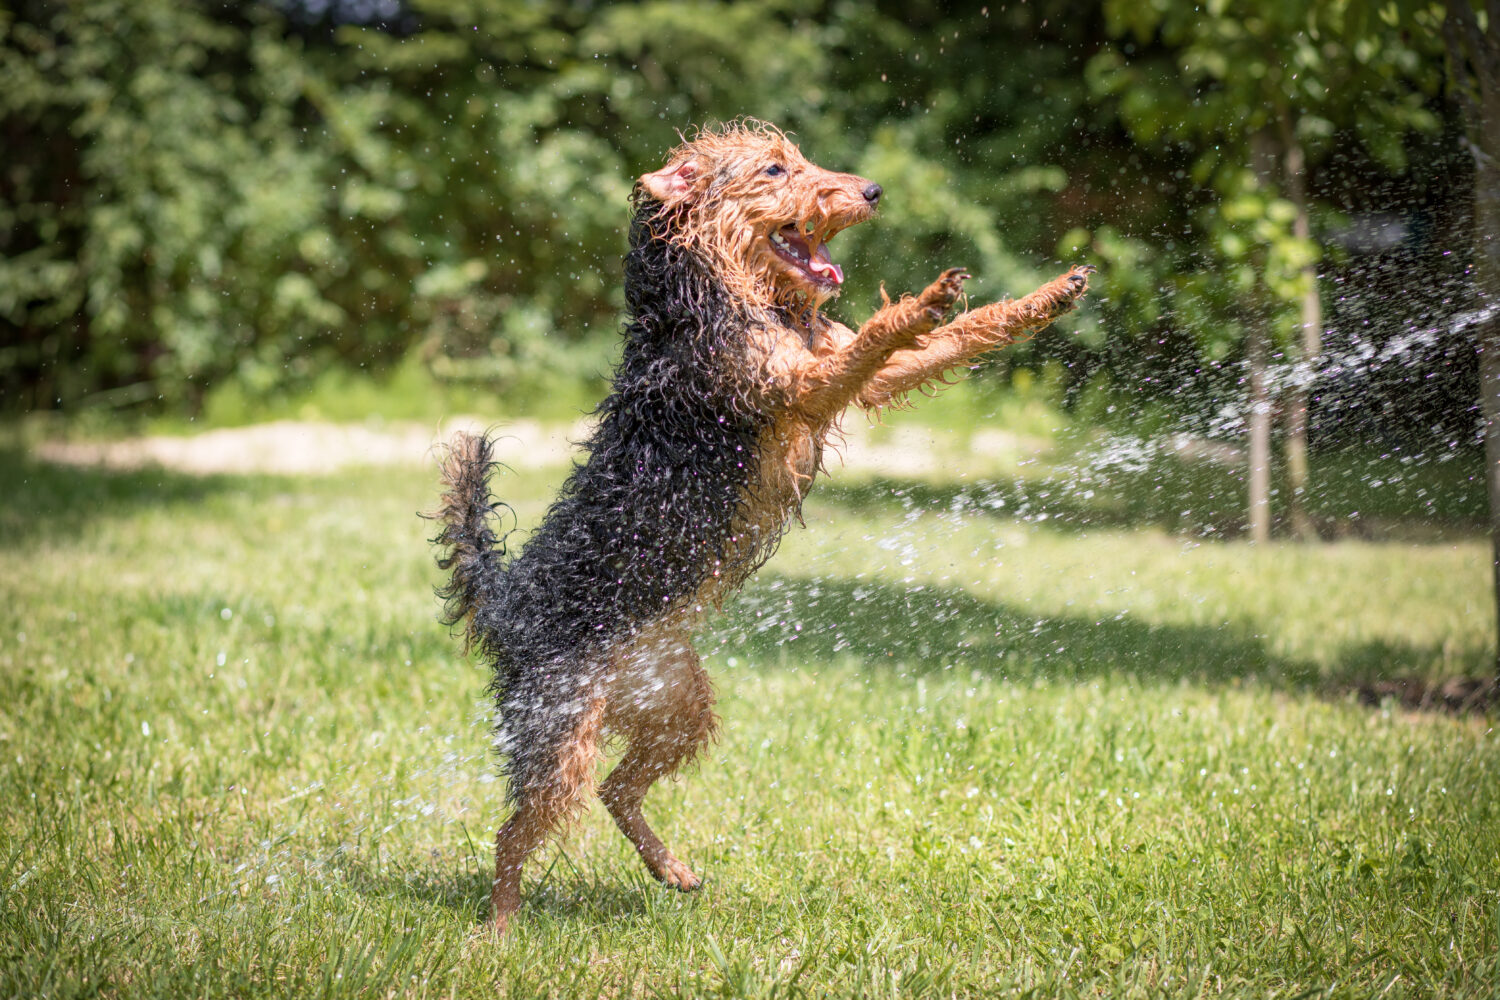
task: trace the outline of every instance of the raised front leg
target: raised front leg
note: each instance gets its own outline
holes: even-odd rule
[[[1089,276],[1095,269],[1090,265],[1077,267],[1021,299],[994,303],[959,315],[951,323],[933,330],[914,347],[893,352],[884,366],[874,373],[857,397],[859,404],[868,408],[890,405],[912,389],[930,387],[943,383],[950,372],[985,352],[1004,347],[1040,330],[1076,307],[1076,302],[1087,290]]]
[[[963,283],[969,276],[962,268],[949,269],[918,296],[905,296],[894,302],[888,302],[867,321],[849,343],[831,354],[813,361],[797,373],[795,381],[796,403],[806,419],[815,424],[830,420],[853,402],[871,377],[884,366],[893,353],[912,344],[935,329],[962,293]]]

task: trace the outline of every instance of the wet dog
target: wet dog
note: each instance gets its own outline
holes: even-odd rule
[[[498,833],[490,918],[500,930],[519,905],[522,867],[528,856],[597,793],[656,879],[685,891],[701,880],[666,848],[644,819],[642,804],[651,784],[678,771],[715,735],[714,693],[691,642],[694,625],[770,557],[821,467],[823,444],[849,405],[878,410],[914,389],[939,385],[955,367],[1043,328],[1071,308],[1087,288],[1089,268],[1076,268],[1024,297],[963,312],[945,323],[968,276],[961,268],[947,271],[919,294],[889,300],[856,332],[821,311],[845,281],[827,246],[840,231],[872,218],[883,194],[878,183],[814,166],[782,132],[749,120],[701,131],[635,185],[624,283],[628,313],[623,354],[581,461],[519,555],[510,553],[493,526],[490,441],[460,434],[445,457],[440,566],[451,571],[445,615],[493,665],[500,749],[513,813]],[[623,757],[596,788],[596,771],[606,733],[625,741]]]

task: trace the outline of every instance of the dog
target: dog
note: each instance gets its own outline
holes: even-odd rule
[[[522,550],[514,555],[494,527],[489,437],[457,435],[443,459],[439,566],[451,572],[443,618],[492,664],[497,735],[512,813],[497,834],[489,920],[501,933],[520,904],[521,873],[527,857],[597,794],[655,878],[685,892],[699,887],[701,878],[670,852],[647,823],[641,808],[650,786],[685,766],[715,735],[714,693],[691,640],[706,608],[717,607],[772,555],[822,466],[824,444],[851,404],[873,412],[900,402],[913,390],[940,388],[957,366],[1041,329],[1072,308],[1087,289],[1090,267],[1077,267],[1019,300],[997,302],[945,319],[961,296],[967,272],[950,268],[919,294],[889,299],[856,332],[823,312],[845,279],[826,248],[838,232],[874,217],[883,189],[868,179],[815,167],[785,133],[764,122],[743,120],[698,131],[635,185],[623,276],[627,309],[623,352],[583,456]],[[596,788],[596,771],[606,734],[625,743],[620,761]]]

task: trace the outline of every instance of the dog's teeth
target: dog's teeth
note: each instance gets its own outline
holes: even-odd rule
[[[810,263],[809,270],[826,278],[836,284],[843,284],[844,276],[840,266],[829,262],[813,259]]]

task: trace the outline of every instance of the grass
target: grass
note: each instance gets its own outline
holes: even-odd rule
[[[514,933],[500,945],[476,935],[503,793],[488,757],[483,674],[436,623],[426,525],[411,515],[433,503],[430,476],[383,469],[324,479],[109,474],[38,465],[13,452],[0,457],[0,988],[4,996],[1257,996],[1494,996],[1500,989],[1500,755],[1492,721],[1363,708],[1344,692],[1349,682],[1374,675],[1482,673],[1492,644],[1487,544],[1465,527],[1466,477],[1424,467],[1409,474],[1457,519],[1405,539],[1257,548],[1213,539],[1125,495],[1123,511],[1039,518],[1014,500],[1051,490],[1024,475],[987,484],[838,479],[819,490],[777,559],[703,639],[721,695],[723,742],[686,782],[657,789],[647,807],[668,841],[710,879],[701,893],[683,897],[653,885],[600,809],[534,869]],[[541,512],[556,477],[513,474],[501,484],[524,522]]]

